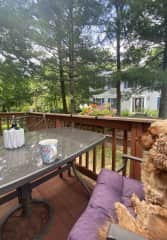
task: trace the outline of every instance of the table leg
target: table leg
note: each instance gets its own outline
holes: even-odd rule
[[[60,178],[63,178],[63,173],[61,173],[59,174]],[[60,170],[61,170],[61,167],[57,168]]]
[[[68,176],[71,177],[72,176],[71,173],[71,168],[69,168],[68,171]]]
[[[73,170],[73,172],[78,181],[79,181],[88,195],[90,197],[91,196],[91,192],[87,185],[86,185],[82,179],[79,175],[76,169],[74,161],[72,161],[71,166]]]
[[[32,200],[32,191],[31,186],[30,184],[26,184],[22,186],[17,189],[18,197],[19,204],[22,206],[23,211],[23,215],[26,216],[30,216],[32,212],[31,206]]]
[[[1,221],[0,226],[0,240],[15,239],[21,239],[17,236],[19,236],[19,232],[20,230],[25,237],[25,239],[34,240],[41,239],[44,234],[46,233],[52,221],[54,213],[53,209],[47,201],[35,199],[32,199],[32,189],[30,184],[27,184],[17,189],[19,205],[17,206],[9,212],[7,216]],[[17,227],[17,232],[16,230]],[[30,236],[27,235],[29,234]]]

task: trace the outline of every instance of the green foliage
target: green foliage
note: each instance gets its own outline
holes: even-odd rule
[[[155,110],[145,109],[143,113],[138,113],[137,115],[135,114],[130,113],[130,112],[129,110],[125,110],[121,112],[121,116],[126,117],[137,117],[135,116],[140,117],[148,117],[157,118],[158,116],[158,110]]]
[[[130,116],[130,111],[128,110],[124,110],[122,111],[121,112],[121,116],[126,117]]]
[[[70,108],[70,99],[74,98],[76,106],[84,102],[89,102],[90,98],[90,87],[96,89],[104,89],[104,86],[111,83],[119,89],[118,83],[122,81],[128,81],[133,89],[140,87],[140,89],[157,89],[162,91],[166,85],[166,73],[167,60],[164,59],[165,53],[165,40],[167,36],[167,5],[166,0],[143,0],[139,1],[129,0],[122,0],[118,1],[112,0],[94,0],[90,1],[72,0],[46,0],[31,1],[33,0],[20,1],[5,0],[0,2],[0,105],[2,111],[19,110],[25,110],[31,107],[36,111],[65,111],[64,101],[68,111]],[[108,109],[96,110],[91,114],[98,115],[110,114]],[[117,54],[105,47],[110,46],[115,44],[117,39]],[[112,71],[113,75],[106,78],[103,74],[104,71]],[[128,115],[127,110],[121,114]],[[143,65],[140,63],[144,58]],[[166,98],[163,98],[166,105]],[[4,57],[1,61],[1,55]],[[164,92],[163,96],[167,96]],[[118,53],[120,50],[120,57]],[[147,113],[150,115],[154,113]]]
[[[95,110],[88,114],[91,116],[105,116],[106,115],[113,116],[113,112],[111,110],[107,109],[97,109],[99,110]]]
[[[148,117],[153,117],[157,118],[159,113],[158,114],[158,110],[153,110],[145,109],[144,112]]]
[[[23,106],[22,106],[20,110],[22,112],[28,112],[35,111],[35,107],[36,106],[27,104]]]
[[[131,8],[134,13],[131,20],[135,22],[133,27],[136,33],[136,37],[140,40],[141,43],[147,45],[148,49],[152,47],[158,46],[160,52],[147,62],[146,65],[152,68],[157,76],[157,80],[159,87],[161,91],[161,95],[159,115],[162,119],[167,117],[167,82],[162,71],[166,72],[167,66],[167,40],[166,42],[167,36],[167,0],[142,0],[140,1],[130,1],[131,4]],[[159,72],[161,74],[156,74]],[[155,63],[153,63],[155,59]]]

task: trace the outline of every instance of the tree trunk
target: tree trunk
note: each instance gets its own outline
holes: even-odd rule
[[[71,105],[71,113],[74,113],[75,111],[75,90],[74,73],[74,34],[73,11],[73,0],[71,0],[70,3],[69,12],[69,16],[70,20],[69,23],[70,27],[69,28],[69,73],[70,89],[70,95]]]
[[[61,44],[62,43],[58,44],[58,49],[59,65],[59,74],[60,80],[61,94],[63,106],[63,112],[66,113],[68,112],[67,107],[66,96],[65,92],[65,88],[64,73],[63,65],[62,56],[62,51]]]
[[[116,2],[116,12],[117,16],[116,23],[116,36],[117,50],[117,54],[116,52],[117,56],[116,55],[117,59],[117,72],[119,73],[121,71],[121,67],[120,52],[120,38],[121,34],[120,17],[120,11],[119,7],[120,7],[118,2]],[[117,109],[117,116],[120,116],[121,106],[121,92],[120,87],[121,83],[120,79],[117,79],[116,89],[117,97],[117,105],[116,103]]]
[[[6,112],[7,110],[6,111],[6,107],[3,103],[2,108],[2,112]]]
[[[166,81],[164,78],[163,83],[161,87],[161,97],[160,102],[159,117],[162,118],[167,118],[167,79]],[[167,18],[165,18],[165,31],[166,35],[165,44],[163,58],[163,66],[162,64],[163,71],[167,71]]]

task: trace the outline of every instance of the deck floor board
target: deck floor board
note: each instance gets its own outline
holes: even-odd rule
[[[33,197],[38,198],[47,199],[51,205],[54,209],[54,215],[52,224],[49,228],[48,233],[44,236],[43,240],[66,240],[69,232],[72,227],[83,211],[87,205],[88,201],[88,198],[84,190],[78,181],[73,177],[69,177],[65,172],[63,180],[58,176],[53,178],[37,187],[33,191]],[[17,201],[16,199],[0,206],[0,218],[2,218],[12,207],[16,205]]]

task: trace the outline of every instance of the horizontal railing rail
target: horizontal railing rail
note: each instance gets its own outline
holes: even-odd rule
[[[24,124],[29,130],[54,127],[58,128],[71,126],[73,127],[87,130],[100,132],[107,135],[106,141],[100,146],[95,147],[93,150],[83,154],[80,158],[76,160],[77,167],[82,173],[91,178],[96,179],[100,169],[105,167],[113,170],[114,171],[120,167],[122,163],[121,154],[130,154],[137,157],[142,157],[143,153],[143,149],[140,145],[139,140],[142,135],[147,129],[150,124],[154,119],[133,118],[119,117],[100,117],[86,116],[66,114],[42,113],[0,113],[0,130],[2,134],[3,126],[10,127],[10,122],[12,118],[12,115],[15,115],[18,120]],[[130,177],[138,179],[140,178],[140,163],[131,161],[129,168],[129,173]]]

